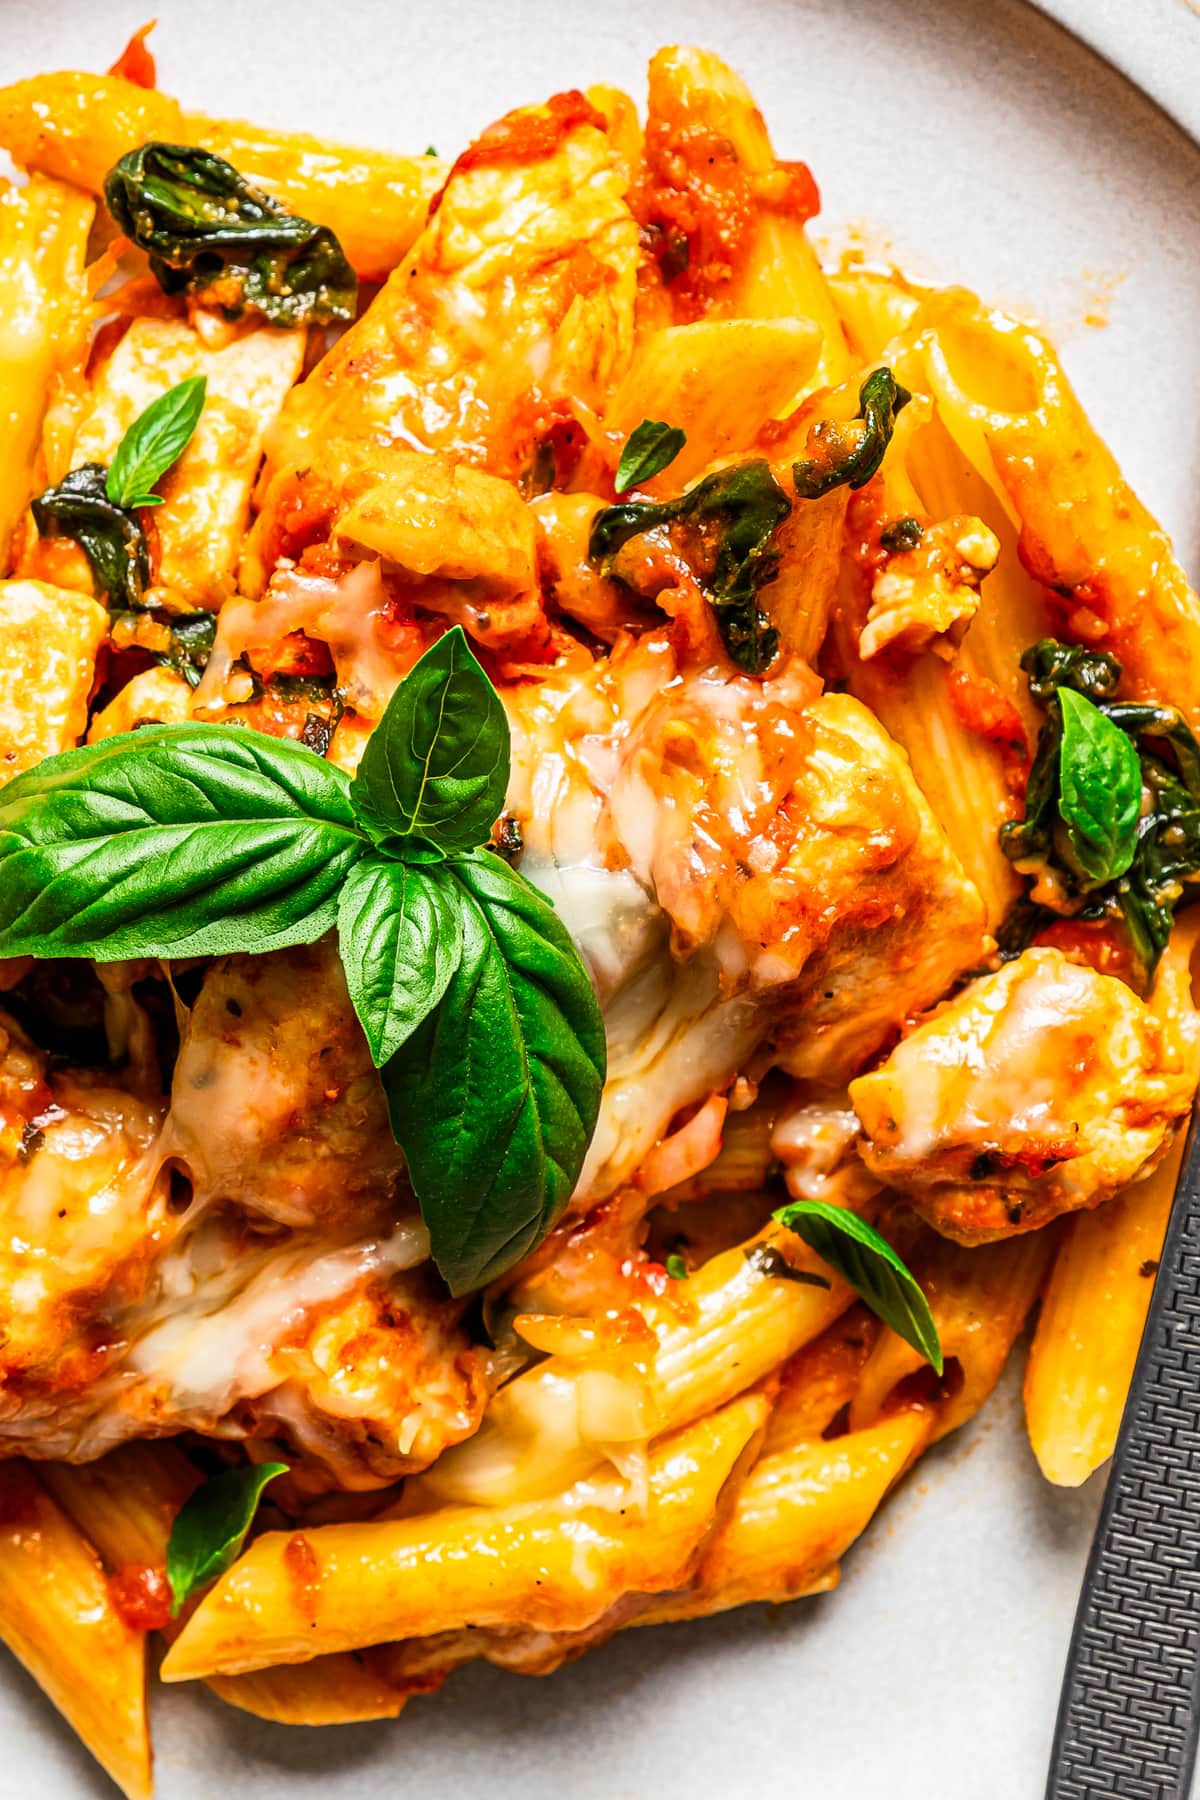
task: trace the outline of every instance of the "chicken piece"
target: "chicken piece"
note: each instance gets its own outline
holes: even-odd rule
[[[174,1110],[118,1087],[113,1076],[57,1070],[11,1025],[0,1034],[0,1443],[4,1453],[85,1461],[130,1438],[195,1430],[231,1437],[280,1436],[300,1453],[307,1486],[376,1487],[423,1466],[477,1427],[489,1391],[491,1356],[461,1329],[462,1304],[449,1301],[427,1268],[428,1236],[397,1179],[401,1159],[387,1127],[383,1097],[330,951],[315,949],[214,964],[187,1025],[175,1078]]]
[[[626,202],[629,170],[602,117],[580,93],[568,93],[510,114],[488,129],[455,163],[423,234],[359,322],[344,334],[289,401],[268,448],[274,480],[264,505],[269,516],[286,490],[277,473],[318,460],[318,445],[340,437],[451,451],[502,474],[512,474],[510,440],[516,406],[534,389],[547,396],[567,395],[593,409],[625,368],[632,348],[638,230]]]
[[[521,824],[525,847],[521,870],[552,898],[591,967],[605,1014],[609,1061],[602,1111],[575,1201],[583,1206],[616,1191],[667,1133],[675,1113],[726,1089],[750,1063],[758,1070],[777,1060],[792,1074],[835,1082],[848,1078],[913,1009],[929,1005],[983,952],[982,907],[913,781],[906,761],[865,708],[843,695],[822,696],[812,672],[795,661],[765,683],[684,662],[668,630],[625,642],[591,671],[568,670],[504,692],[515,739],[509,810]]]
[[[106,707],[93,717],[87,736],[89,743],[134,730],[147,723],[183,723],[189,719],[192,689],[182,674],[164,666],[142,670],[131,678]]]
[[[167,1176],[160,1177],[153,1149],[164,1108],[124,1091],[101,1076],[48,1068],[46,1059],[9,1019],[0,1017],[0,1439],[30,1418],[51,1417],[61,1392],[94,1382],[112,1354],[95,1328],[106,1306],[140,1293],[149,1265],[173,1235]]]
[[[346,989],[342,967],[332,940],[278,954],[227,957],[210,968],[183,1035],[173,1078],[170,1114],[159,1144],[160,1154],[186,1173],[201,1206],[224,1200],[277,1225],[340,1230],[384,1229],[395,1214],[397,1193],[406,1193],[403,1159],[390,1130],[383,1091]]]
[[[992,975],[979,978],[904,1038],[881,1067],[851,1083],[850,1096],[865,1135],[859,1149],[867,1165],[885,1184],[905,1192],[933,1227],[968,1245],[1038,1228],[1060,1213],[1097,1205],[1156,1163],[1191,1103],[1200,1070],[1200,1030],[1186,994],[1172,990],[1179,979],[1169,965],[1151,1008],[1119,980],[1070,961],[1059,950],[1033,947]]]
[[[108,631],[108,615],[100,605],[84,595],[33,580],[0,581],[0,785],[49,756],[74,747],[87,728],[87,702],[94,682],[96,657]]]
[[[980,520],[972,517],[956,517],[925,528],[919,545],[892,555],[873,580],[869,613],[859,639],[859,656],[865,661],[885,650],[898,650],[911,655],[931,647],[947,657],[960,642],[979,605],[981,580],[994,568],[999,554],[999,540]]]
[[[203,373],[207,378],[206,404],[190,444],[160,484],[165,503],[154,510],[153,524],[158,546],[156,584],[174,589],[192,607],[215,609],[233,589],[233,572],[248,520],[250,496],[262,454],[264,438],[302,366],[305,333],[262,327],[239,333],[228,342],[210,348],[198,331],[181,321],[139,317],[130,326],[96,378],[70,454],[71,468],[90,462],[109,463],[125,431],[151,402],[182,380]]]
[[[334,443],[324,447],[319,465],[298,472],[292,484],[304,534],[327,540],[314,557],[280,558],[281,546],[299,547],[258,526],[252,534],[241,573],[248,598],[236,598],[222,610],[210,678],[202,685],[201,705],[212,704],[236,659],[243,656],[260,675],[279,667],[290,635],[298,631],[328,646],[342,688],[362,711],[381,706],[433,634],[432,620],[406,627],[415,610],[461,625],[479,644],[500,655],[516,654],[544,661],[549,634],[538,585],[535,516],[511,484],[440,454],[424,454],[382,445]],[[364,572],[361,559],[378,570],[377,579]]]

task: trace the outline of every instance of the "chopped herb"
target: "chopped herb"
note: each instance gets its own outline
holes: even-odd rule
[[[437,158],[439,153],[434,145],[428,145],[424,152],[424,156],[432,158]]]
[[[686,435],[683,430],[660,421],[644,420],[629,437],[621,452],[614,485],[618,494],[649,481],[668,467],[686,444]]]
[[[292,214],[252,184],[224,159],[196,147],[149,142],[123,156],[104,181],[105,200],[118,227],[149,256],[151,271],[167,294],[186,293],[233,319],[256,313],[274,325],[297,327],[354,319],[357,297],[357,279],[332,231]]]
[[[863,430],[856,432],[839,422],[829,421],[816,428],[821,454],[814,458],[798,460],[792,467],[797,495],[803,499],[814,500],[843,485],[859,489],[877,473],[892,435],[896,416],[911,399],[911,393],[898,383],[888,367],[879,367],[865,379],[859,390],[859,415]]]
[[[96,588],[111,606],[123,610],[139,609],[153,573],[146,537],[134,509],[161,504],[161,497],[149,491],[176,462],[193,435],[206,399],[206,377],[196,376],[176,385],[147,406],[125,433],[107,470],[99,463],[85,464],[33,500],[31,509],[40,536],[65,535],[76,539],[88,560]]]
[[[730,659],[746,673],[763,674],[775,658],[779,635],[758,606],[758,593],[778,575],[780,553],[771,547],[774,535],[790,512],[790,502],[765,460],[755,460],[714,472],[677,499],[662,502],[624,501],[600,510],[593,522],[588,551],[592,560],[609,559],[633,537],[658,526],[675,527],[716,614],[719,628]]]
[[[665,1266],[667,1274],[672,1280],[684,1280],[688,1278],[689,1272],[684,1258],[679,1253],[671,1253],[666,1257]]]
[[[907,516],[890,521],[884,525],[880,532],[880,543],[882,548],[890,554],[914,549],[920,545],[924,535],[923,528],[917,519],[911,516]]]
[[[744,1253],[747,1264],[766,1278],[779,1279],[830,1290],[832,1284],[828,1279],[814,1272],[796,1268],[784,1256],[776,1245],[760,1243],[747,1248]]]

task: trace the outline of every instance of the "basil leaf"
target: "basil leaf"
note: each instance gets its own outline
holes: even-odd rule
[[[346,776],[298,746],[237,727],[167,724],[124,734],[46,760],[0,790],[0,955],[85,956],[104,961],[140,956],[168,957],[258,951],[313,941],[334,925],[341,882],[368,844],[355,827]]]
[[[689,1273],[685,1259],[678,1253],[672,1253],[667,1256],[664,1267],[669,1278],[673,1280],[687,1280]]]
[[[943,1373],[943,1357],[936,1325],[924,1294],[902,1260],[878,1231],[849,1210],[817,1201],[797,1201],[774,1212],[773,1218],[797,1235],[857,1292],[868,1307],[931,1364],[939,1376]]]
[[[669,466],[686,444],[686,435],[683,430],[660,421],[644,420],[631,434],[621,452],[614,485],[616,493],[622,493],[651,479]]]
[[[193,435],[205,403],[207,383],[203,374],[188,378],[166,392],[146,407],[125,433],[110,464],[106,480],[106,495],[117,507],[128,508],[161,504],[161,498],[151,491],[183,453]]]
[[[145,536],[136,518],[108,498],[106,470],[99,464],[87,464],[69,473],[58,486],[48,489],[30,503],[38,534],[44,537],[57,533],[75,538],[86,555],[98,593],[120,610],[134,610],[142,606],[144,591],[151,581],[151,563]]]
[[[224,159],[196,147],[150,142],[124,155],[105,178],[105,201],[119,228],[149,256],[151,270],[166,294],[187,292],[233,319],[255,312],[275,325],[295,327],[355,318],[358,281],[333,232],[294,215],[254,186]]]
[[[1063,731],[1059,751],[1059,812],[1067,830],[1071,852],[1082,873],[1092,882],[1101,883],[1116,879],[1130,868],[1136,850],[1142,786],[1139,758],[1132,740],[1088,699],[1065,685],[1058,692]]]
[[[369,855],[350,869],[338,907],[339,946],[350,995],[376,1065],[386,1063],[442,998],[462,956],[462,931],[456,890],[438,871]]]
[[[504,805],[510,767],[510,732],[501,701],[471,651],[461,627],[455,626],[426,651],[394,694],[368,743],[351,787],[351,803],[362,826],[386,854],[410,860],[439,860],[443,855],[473,850],[485,842]]]
[[[714,472],[678,498],[666,502],[626,501],[600,510],[593,521],[587,554],[594,560],[609,558],[634,536],[659,525],[678,526],[685,550],[696,558],[701,584],[712,606],[730,659],[747,673],[763,674],[776,656],[779,636],[757,604],[759,591],[778,576],[779,554],[772,547],[773,536],[791,511],[790,501],[765,460],[758,459]]]
[[[550,906],[534,888],[492,853],[484,851],[447,863],[446,874],[459,887],[463,953],[440,1005],[421,1023],[382,1071],[395,1136],[403,1149],[439,1269],[456,1296],[482,1286],[516,1263],[538,1243],[566,1205],[581,1169],[597,1116],[605,1069],[605,1036],[596,997],[572,941]]]
[[[243,1546],[264,1488],[277,1476],[288,1472],[288,1464],[267,1463],[231,1468],[211,1478],[186,1501],[175,1518],[167,1545],[166,1570],[172,1596],[171,1617],[175,1617],[193,1592],[216,1581],[233,1564]]]
[[[808,500],[819,498],[842,485],[858,490],[877,473],[891,438],[896,417],[912,396],[897,380],[889,367],[879,367],[864,380],[859,390],[859,413],[864,429],[853,441],[840,425],[832,422],[820,429],[827,433],[826,454],[810,459],[798,460],[792,467],[797,497]]]

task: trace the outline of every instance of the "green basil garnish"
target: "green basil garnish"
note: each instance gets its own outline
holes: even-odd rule
[[[441,1000],[461,960],[463,932],[457,898],[441,870],[370,855],[351,867],[341,894],[338,915],[339,943],[350,995],[363,1028],[376,1066],[383,1066]]]
[[[1115,879],[1127,871],[1135,855],[1142,786],[1138,755],[1130,738],[1088,699],[1066,686],[1058,693],[1062,716],[1062,734],[1059,746],[1059,809],[1076,866],[1089,882],[1101,884]]]
[[[205,403],[207,387],[206,377],[202,374],[185,379],[146,407],[124,436],[109,467],[106,480],[106,495],[115,505],[128,509],[162,504],[161,497],[150,491],[182,455],[193,435]]]
[[[99,464],[87,464],[69,473],[62,482],[33,500],[31,509],[40,536],[55,532],[75,538],[87,557],[96,587],[115,611],[140,609],[152,572],[147,540],[133,509],[161,504],[161,497],[149,491],[176,462],[193,435],[206,399],[206,378],[202,375],[185,380],[149,404],[125,433],[107,471]]]
[[[100,962],[142,956],[169,958],[265,950],[312,942],[336,923],[338,891],[364,846],[350,805],[348,777],[299,746],[234,727],[152,725],[47,759],[0,790],[0,938],[5,954],[94,958]]]
[[[689,1274],[686,1262],[681,1254],[674,1252],[667,1255],[664,1267],[669,1278],[673,1280],[687,1280]]]
[[[1064,915],[1088,922],[1115,920],[1128,935],[1138,986],[1148,989],[1172,928],[1175,911],[1200,877],[1200,745],[1177,709],[1152,702],[1117,701],[1122,665],[1110,654],[1045,638],[1029,648],[1020,659],[1033,695],[1046,709],[1027,783],[1023,818],[1000,828],[1003,852],[1028,876],[1047,867],[1056,879],[1044,889],[1058,896],[1054,910],[1024,894],[1015,901],[996,936],[1005,960],[1020,954],[1038,931]]]
[[[411,1034],[382,1071],[394,1132],[408,1163],[439,1266],[455,1294],[485,1285],[535,1247],[565,1207],[583,1162],[598,1110],[605,1065],[604,1031],[594,994],[569,935],[543,896],[495,854],[481,851],[448,860],[444,870],[457,900],[462,926],[462,954],[442,1001]]]
[[[145,536],[135,516],[114,503],[107,493],[107,472],[101,464],[86,464],[72,471],[56,486],[48,489],[30,503],[33,517],[40,536],[63,535],[75,538],[87,558],[98,593],[119,610],[139,609],[151,580],[151,561]]]
[[[771,546],[774,535],[791,511],[790,502],[765,460],[755,460],[713,472],[679,498],[663,502],[625,501],[600,510],[593,521],[588,554],[594,560],[609,559],[632,538],[659,525],[675,527],[715,613],[724,644],[732,661],[746,673],[763,674],[778,653],[778,634],[757,604],[759,591],[778,576],[780,554]]]
[[[224,159],[196,147],[149,142],[123,156],[106,177],[103,195],[118,227],[149,256],[150,268],[166,294],[185,292],[233,319],[255,312],[274,325],[299,327],[354,319],[358,281],[333,232],[292,214],[252,184]]]
[[[166,1572],[172,1596],[171,1617],[175,1617],[193,1593],[219,1579],[235,1561],[245,1541],[264,1488],[279,1475],[289,1472],[286,1463],[268,1463],[234,1467],[209,1479],[184,1503],[173,1523],[166,1551]]]
[[[911,393],[898,383],[889,367],[879,367],[864,380],[859,390],[859,414],[864,431],[851,437],[842,426],[832,421],[817,430],[827,436],[823,455],[794,462],[793,473],[797,496],[808,501],[819,498],[842,485],[858,489],[877,473],[891,438],[896,417],[911,398]]]
[[[484,845],[503,806],[510,768],[510,733],[501,701],[470,650],[461,629],[445,634],[419,661],[397,693],[368,742],[353,783],[353,799],[358,820],[385,853],[428,862]]]
[[[382,1077],[394,1131],[430,1232],[433,1257],[456,1295],[502,1272],[541,1240],[570,1197],[595,1125],[605,1070],[604,1028],[588,974],[549,901],[485,845],[504,804],[509,762],[508,726],[498,698],[456,626],[426,653],[390,701],[354,780],[299,745],[232,726],[157,725],[50,758],[0,791],[0,954],[114,959],[252,953],[313,941],[336,925],[351,999]]]
[[[648,481],[668,467],[686,444],[686,436],[683,430],[660,421],[644,420],[631,434],[623,448],[618,464],[614,486],[618,494]]]
[[[774,1212],[774,1219],[797,1235],[857,1292],[867,1306],[933,1366],[939,1377],[943,1372],[943,1356],[937,1329],[925,1295],[900,1257],[876,1229],[848,1210],[817,1201],[797,1201]]]

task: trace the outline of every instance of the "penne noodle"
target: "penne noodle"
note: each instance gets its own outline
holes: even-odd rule
[[[579,1484],[552,1499],[504,1508],[452,1507],[410,1518],[267,1534],[257,1539],[199,1606],[163,1663],[163,1679],[173,1681],[305,1660],[317,1653],[476,1625],[578,1630],[600,1617],[621,1594],[682,1586],[712,1523],[722,1489],[766,1419],[766,1401],[750,1395],[651,1447],[644,1483],[611,1477]]]
[[[809,319],[821,330],[821,354],[808,388],[834,386],[846,378],[850,361],[835,304],[804,226],[772,190],[785,190],[788,170],[776,161],[761,113],[743,81],[716,54],[687,46],[660,51],[650,64],[649,101],[651,117],[681,114],[693,129],[700,124],[718,141],[731,147],[739,163],[758,185],[759,203],[740,264],[717,306],[721,313],[751,319]],[[807,390],[803,378],[792,390],[795,399]]]
[[[0,416],[4,421],[4,455],[0,467],[0,574],[7,570],[10,539],[33,492],[44,418],[59,377],[82,373],[91,311],[85,281],[86,246],[95,208],[89,199],[61,182],[39,174],[20,190],[7,185],[0,189]]]
[[[658,1342],[645,1376],[632,1371],[620,1384],[619,1408],[612,1405],[611,1376],[601,1371],[599,1380],[579,1360],[553,1356],[499,1390],[477,1435],[444,1455],[418,1482],[422,1492],[441,1501],[499,1506],[554,1492],[597,1467],[611,1448],[684,1426],[753,1385],[826,1328],[849,1305],[850,1289],[836,1277],[829,1288],[765,1272],[757,1252],[775,1253],[783,1232],[771,1226],[759,1241],[718,1254],[693,1276],[676,1304],[640,1307]],[[811,1252],[789,1245],[788,1261],[800,1272],[828,1276]],[[588,1405],[594,1392],[603,1404]]]
[[[337,145],[307,134],[268,131],[240,121],[225,121],[183,112],[176,101],[154,89],[144,89],[121,77],[72,72],[37,77],[0,89],[0,144],[19,166],[68,181],[96,196],[102,192],[105,177],[122,155],[150,140],[196,145],[222,156],[292,211],[332,229],[359,275],[380,280],[400,261],[423,226],[430,202],[445,177],[445,166],[433,157],[396,155]]]
[[[1182,1161],[1186,1132],[1181,1131],[1167,1156],[1152,1173],[1103,1206],[1077,1214],[1066,1222],[1043,1300],[1026,1371],[1024,1393],[1026,1422],[1032,1448],[1045,1477],[1058,1486],[1078,1487],[1109,1458],[1114,1448],[1153,1290],[1155,1275]]]
[[[815,365],[821,348],[818,328],[805,318],[717,319],[666,328],[645,336],[605,412],[605,427],[625,438],[644,418],[660,418],[686,430],[687,442],[662,476],[643,485],[649,493],[674,493],[689,485],[714,462],[729,461],[751,448],[762,426],[787,406]]]
[[[761,1457],[742,1485],[729,1520],[705,1556],[694,1584],[682,1593],[667,1595],[638,1614],[634,1623],[645,1625],[704,1616],[754,1601],[777,1603],[817,1592],[833,1585],[830,1576],[841,1558],[864,1531],[888,1493],[930,1440],[934,1420],[926,1409],[914,1409],[828,1442],[818,1439]]]
[[[129,1800],[146,1800],[151,1791],[151,1759],[146,1706],[144,1634],[127,1624],[116,1607],[96,1552],[25,1464],[10,1459],[0,1466],[0,1637],[23,1664]]]

